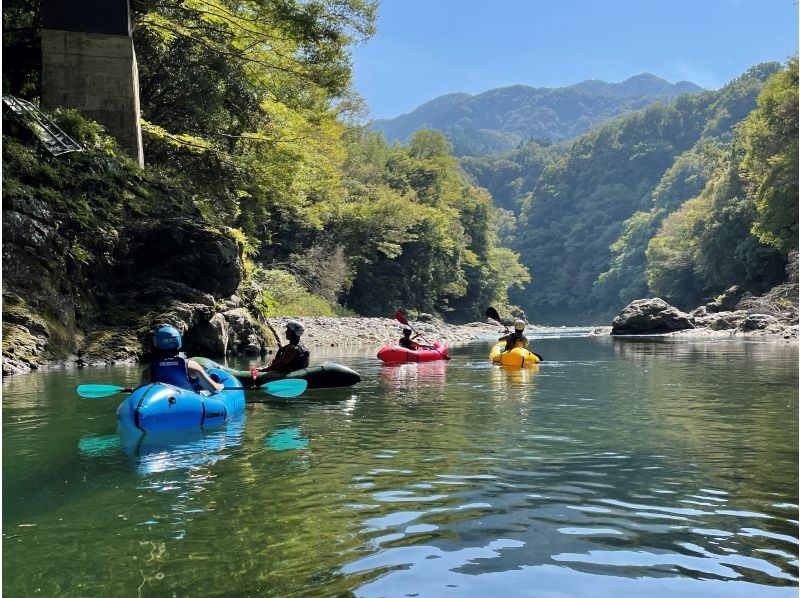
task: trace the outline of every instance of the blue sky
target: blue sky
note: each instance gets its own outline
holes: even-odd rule
[[[540,87],[559,87],[590,78],[616,82],[643,72],[653,73],[670,81],[688,80],[707,88],[718,88],[757,62],[772,60],[783,61],[798,50],[797,0],[382,0],[379,10],[377,35],[354,51],[354,82],[356,90],[367,100],[372,118],[392,117],[410,111],[423,102],[443,94],[458,91],[478,93],[492,88],[520,83]]]

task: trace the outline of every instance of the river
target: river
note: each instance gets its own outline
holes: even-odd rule
[[[163,441],[119,435],[114,414],[120,397],[92,400],[78,399],[74,390],[79,383],[136,384],[140,367],[48,371],[5,379],[3,386],[3,591],[10,596],[494,596],[797,596],[798,575],[798,346],[729,340],[620,339],[566,335],[535,338],[533,348],[548,360],[534,370],[505,370],[487,363],[489,345],[480,343],[451,348],[452,361],[394,367],[381,366],[371,349],[313,355],[312,363],[325,357],[359,370],[364,380],[354,388],[308,391],[302,398],[248,407],[245,417],[214,431],[180,434]]]

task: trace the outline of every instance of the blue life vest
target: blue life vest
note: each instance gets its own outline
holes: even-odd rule
[[[151,365],[151,378],[153,382],[159,382],[169,384],[181,388],[189,390],[196,391],[201,388],[198,383],[189,378],[188,369],[186,360],[178,356],[156,359]]]

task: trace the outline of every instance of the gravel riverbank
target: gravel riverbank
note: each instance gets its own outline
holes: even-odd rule
[[[337,347],[372,347],[376,349],[386,344],[397,342],[402,334],[402,327],[396,320],[388,318],[346,317],[271,317],[269,322],[284,342],[285,323],[291,319],[301,322],[305,328],[303,341],[309,349]],[[461,343],[488,341],[500,338],[503,327],[485,322],[474,322],[460,325],[448,324],[432,317],[429,321],[411,321],[413,326],[428,341],[439,340],[449,345]],[[798,343],[798,325],[785,325],[779,326],[769,326],[763,329],[743,331],[738,329],[716,330],[706,327],[674,332],[659,336],[691,338],[755,338],[780,342]],[[137,358],[133,355],[115,359],[88,359],[84,357],[71,356],[67,359],[34,364],[33,368],[20,369],[9,373],[22,373],[31,369],[43,369],[98,366],[137,362]],[[546,335],[556,335],[564,331],[566,327],[550,327],[529,325],[526,330],[527,336]],[[585,329],[587,334],[595,336],[605,336],[611,333],[610,325]]]
[[[286,342],[282,336],[285,329],[285,323],[291,319],[301,322],[305,328],[302,340],[309,348],[318,347],[331,347],[361,345],[374,345],[378,347],[398,341],[402,335],[402,327],[396,320],[387,318],[347,317],[296,317],[294,318],[271,318],[270,323],[281,338],[281,343]],[[502,327],[484,322],[477,322],[461,325],[448,324],[436,319],[424,322],[410,322],[414,329],[431,342],[438,340],[446,344],[477,341],[499,337]],[[537,328],[532,326],[528,332],[534,332]]]
[[[306,329],[302,340],[309,348],[372,345],[377,348],[386,344],[397,342],[401,336],[402,327],[396,320],[385,318],[348,317],[298,317],[294,318],[274,318],[269,321],[280,336],[285,329],[285,323],[291,319],[301,322]],[[414,328],[430,341],[438,340],[448,344],[489,340],[499,338],[502,333],[502,327],[486,322],[476,322],[460,325],[448,324],[434,318],[428,322],[410,322]],[[782,323],[768,326],[762,329],[743,330],[734,328],[718,330],[702,326],[692,329],[673,332],[665,335],[680,338],[754,338],[784,342],[798,342],[798,326]],[[540,334],[555,334],[565,328],[530,325],[525,329],[528,336]],[[594,327],[588,334],[602,336],[611,334],[611,326]]]

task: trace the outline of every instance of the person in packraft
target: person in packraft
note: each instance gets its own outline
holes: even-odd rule
[[[411,336],[412,330],[409,326],[403,326],[403,337],[398,342],[399,346],[412,351],[416,351],[421,348],[426,349],[431,349],[434,347],[430,345],[422,345],[413,340],[413,338],[419,337],[419,333],[415,334],[414,337]]]
[[[412,330],[409,326],[403,326],[402,332],[403,334],[398,343],[402,347],[409,350],[415,351],[419,348],[419,344],[414,341],[411,336]]]
[[[503,348],[503,352],[509,351],[518,347],[527,348],[529,344],[528,338],[523,334],[526,324],[522,319],[517,319],[514,324],[514,331],[500,338],[499,342],[505,341],[505,347]]]
[[[288,343],[280,348],[277,352],[275,357],[270,365],[256,370],[263,372],[273,372],[281,374],[287,374],[297,370],[303,369],[309,367],[310,355],[310,351],[301,343],[300,338],[304,331],[303,325],[299,322],[292,320],[287,322],[285,335]]]
[[[142,383],[159,382],[194,391],[212,389],[218,391],[223,390],[224,386],[210,378],[202,366],[193,360],[187,359],[179,353],[182,343],[182,338],[180,332],[172,326],[163,326],[154,331],[153,342],[156,350],[153,361],[142,373]]]

